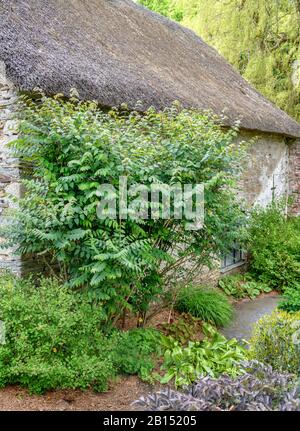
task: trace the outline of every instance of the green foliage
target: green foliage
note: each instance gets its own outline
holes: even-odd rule
[[[218,291],[211,288],[206,288],[202,286],[188,286],[179,291],[175,306],[178,311],[182,312],[186,312],[197,318],[220,327],[227,325],[231,321],[233,314],[233,308],[225,295]]]
[[[295,283],[297,284],[292,285],[285,290],[281,301],[278,308],[285,311],[292,313],[300,311],[300,283]]]
[[[167,16],[177,21],[181,21],[183,18],[183,12],[181,8],[174,5],[170,3],[170,0],[139,0],[138,2],[144,6],[152,10],[153,10],[162,15]]]
[[[104,314],[99,306],[93,305],[86,295],[79,294],[60,284],[57,280],[42,278],[36,286],[30,279],[22,280],[5,273],[0,275],[0,320],[5,322],[6,333],[5,344],[0,345],[0,388],[13,383],[28,387],[31,392],[40,393],[53,389],[77,388],[82,389],[92,388],[100,392],[107,390],[110,381],[119,374],[138,374],[143,380],[152,381],[151,373],[161,352],[161,333],[152,329],[138,329],[125,332],[113,331],[105,335],[100,331],[103,326]]]
[[[162,293],[162,285],[169,287],[176,271],[181,271],[181,277],[192,278],[202,265],[210,266],[217,255],[221,255],[240,236],[239,227],[244,219],[234,193],[234,179],[239,175],[246,152],[243,145],[238,148],[233,144],[238,130],[224,131],[216,118],[210,114],[193,111],[182,110],[176,105],[161,112],[151,109],[144,113],[112,110],[108,112],[101,111],[94,102],[79,102],[73,98],[67,101],[58,97],[52,98],[43,97],[34,102],[24,97],[21,102],[19,139],[12,145],[25,166],[33,166],[33,171],[28,168],[29,179],[24,180],[26,195],[18,201],[19,209],[11,215],[11,222],[2,233],[8,239],[4,246],[15,245],[18,253],[37,253],[49,263],[58,264],[67,284],[77,289],[87,289],[90,298],[101,303],[108,322],[113,323],[127,310],[145,315],[149,305]],[[168,220],[158,219],[138,220],[129,216],[127,220],[120,219],[120,214],[116,210],[116,219],[98,217],[96,211],[101,199],[98,191],[100,185],[109,184],[115,188],[119,200],[119,176],[127,177],[128,187],[143,184],[148,187],[153,183],[176,184],[205,184],[206,214],[205,227],[200,230],[187,230],[187,224],[191,222],[185,218],[178,220],[171,214]],[[128,196],[130,206],[137,196]],[[190,263],[188,271],[182,271],[186,262]],[[175,256],[176,248],[181,250]]]
[[[242,373],[241,376],[231,378],[225,374],[216,379],[208,377],[202,378],[180,392],[169,389],[162,389],[157,392],[142,397],[133,404],[140,407],[138,408],[148,411],[173,411],[194,412],[215,411],[213,412],[228,411],[266,411],[299,411],[300,405],[299,390],[294,376],[286,373],[278,373],[270,367],[257,361],[244,361],[240,364]]]
[[[182,313],[178,319],[178,320],[160,325],[159,328],[165,336],[170,337],[176,341],[178,341],[181,345],[185,345],[190,341],[196,341],[198,335],[202,328],[202,321],[194,317],[187,313]]]
[[[219,286],[226,294],[231,296],[237,299],[249,298],[254,299],[262,293],[268,293],[272,291],[272,289],[269,285],[253,280],[249,274],[236,274],[223,277],[219,280]]]
[[[253,211],[249,229],[249,237],[248,248],[250,255],[250,263],[249,270],[253,277],[261,282],[269,285],[275,289],[283,289],[291,284],[300,280],[300,266],[299,259],[300,231],[298,228],[298,222],[292,219],[286,220],[283,210],[279,204],[274,203],[264,209],[259,208]]]
[[[41,393],[49,389],[62,388],[76,388],[85,389],[91,387],[97,391],[105,391],[108,387],[108,382],[115,374],[112,361],[108,355],[109,349],[109,342],[100,331],[100,324],[104,317],[100,307],[94,308],[86,298],[72,292],[66,287],[62,287],[57,281],[49,279],[41,279],[38,288],[30,281],[18,280],[9,275],[5,275],[0,278],[0,320],[4,321],[6,330],[5,344],[0,345],[0,387],[12,384],[19,384],[29,388],[30,392]]]
[[[272,315],[268,315],[259,320],[255,326],[250,344],[250,353],[251,357],[260,361],[271,365],[276,370],[284,372],[289,372],[294,374],[298,374],[300,370],[299,332],[300,324],[300,313],[290,314],[283,311],[275,311]]]
[[[247,358],[247,353],[245,348],[235,339],[228,340],[208,325],[206,323],[203,327],[206,334],[206,338],[199,342],[189,342],[188,347],[183,347],[176,341],[170,337],[163,339],[163,345],[166,349],[164,355],[164,361],[161,369],[166,371],[163,377],[159,379],[162,385],[174,380],[175,386],[180,387],[188,385],[196,381],[201,376],[206,375],[217,377],[223,373],[233,377],[239,375],[240,371],[237,362]]]
[[[152,329],[135,329],[130,331],[121,333],[118,334],[113,345],[112,358],[117,370],[119,374],[137,374],[144,380],[150,380],[150,375],[155,365],[155,357],[161,353],[161,336],[159,332]]]
[[[298,62],[300,51],[300,4],[298,0],[281,0],[277,1],[261,0],[259,2],[239,0],[230,0],[226,1],[212,0],[165,0],[162,12],[158,6],[159,2],[152,0],[139,0],[148,7],[174,19],[174,11],[177,11],[177,20],[200,35],[206,42],[213,46],[249,81],[263,94],[283,109],[296,118],[300,119],[300,70]]]

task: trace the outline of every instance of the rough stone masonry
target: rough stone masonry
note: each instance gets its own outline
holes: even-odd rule
[[[11,152],[6,145],[17,137],[16,122],[13,118],[13,114],[15,107],[15,103],[17,99],[17,94],[13,85],[6,77],[5,68],[4,63],[0,61],[0,225],[9,222],[8,216],[4,216],[4,210],[12,206],[13,204],[9,197],[11,195],[19,197],[21,192],[20,175],[20,168],[17,159],[12,156]],[[13,250],[9,249],[0,249],[0,269],[9,269],[20,275],[22,268],[21,262],[21,258],[13,255]]]
[[[292,212],[296,215],[300,216],[300,140],[296,140],[290,147],[289,156],[290,163],[289,164],[290,168],[289,171],[290,195],[292,196],[293,200]]]

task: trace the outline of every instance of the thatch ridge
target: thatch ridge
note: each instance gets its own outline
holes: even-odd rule
[[[217,114],[225,113],[231,125],[240,118],[242,128],[281,134],[293,137],[300,137],[300,125],[257,92],[213,49],[191,31],[128,0],[0,0],[0,60],[4,61],[9,78],[22,90],[30,91],[35,87],[41,87],[47,94],[62,93],[68,95],[71,88],[76,88],[81,98],[96,100],[104,106],[116,106],[126,102],[131,107],[141,100],[143,110],[150,106],[161,109],[178,99],[185,107],[213,110]]]

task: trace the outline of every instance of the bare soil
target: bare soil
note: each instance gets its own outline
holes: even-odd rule
[[[141,396],[152,391],[154,388],[142,382],[135,375],[130,377],[120,378],[111,388],[108,392],[99,394],[92,391],[68,390],[60,390],[50,391],[43,395],[30,395],[27,390],[16,386],[9,386],[4,389],[0,390],[0,411],[119,411],[134,410],[134,407],[130,405]]]

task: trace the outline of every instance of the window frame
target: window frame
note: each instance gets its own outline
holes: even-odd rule
[[[235,244],[227,254],[222,258],[221,265],[221,272],[225,272],[229,271],[234,268],[244,265],[246,262],[246,258],[244,250],[242,248],[239,244]],[[229,261],[229,256],[231,257],[230,259],[230,263],[227,264],[227,258]]]

